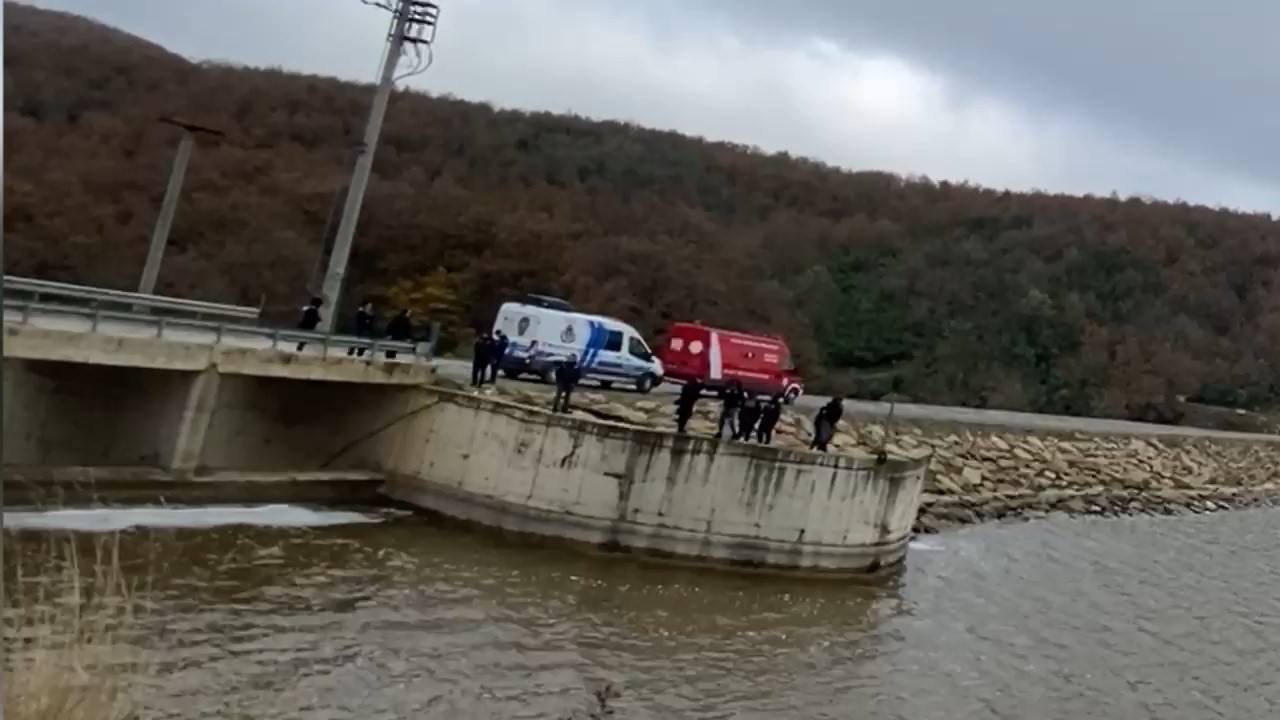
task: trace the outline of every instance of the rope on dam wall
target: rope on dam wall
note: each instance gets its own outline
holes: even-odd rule
[[[393,418],[387,422],[375,428],[371,431],[345,444],[329,457],[320,465],[320,469],[326,469],[347,452],[352,449],[406,420],[415,416],[422,412],[431,408],[442,402],[443,398],[437,397]]]
[[[443,402],[447,401],[456,403],[463,398],[480,399],[457,391],[440,392],[441,388],[425,388],[431,392],[436,393],[436,397],[383,423],[367,433],[348,442],[333,453],[318,468],[326,469],[349,451],[401,423]],[[533,409],[517,404],[483,398],[487,411],[500,413],[516,419],[527,419],[528,412]]]
[[[441,388],[426,388],[431,392],[436,393],[436,397],[420,405],[393,418],[365,434],[350,441],[337,450],[322,463],[319,469],[326,469],[349,451],[403,422],[445,401],[457,403],[464,398],[482,400],[487,411],[500,413],[510,417],[523,420],[528,419],[529,410],[535,410],[521,405],[485,398],[480,398],[455,391],[447,391],[441,392]]]

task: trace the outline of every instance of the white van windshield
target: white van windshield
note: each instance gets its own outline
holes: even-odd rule
[[[628,343],[628,351],[630,355],[639,359],[647,361],[652,358],[652,354],[649,349],[639,337],[635,336],[630,336]]]

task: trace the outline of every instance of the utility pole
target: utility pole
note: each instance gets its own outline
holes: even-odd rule
[[[425,45],[429,51],[440,9],[434,3],[421,0],[389,0],[378,2],[367,3],[392,11],[391,30],[376,90],[348,189],[341,219],[334,241],[321,292],[326,307],[318,331],[327,333],[332,330],[355,233],[387,105],[397,77],[396,70],[406,44]],[[407,74],[416,74],[426,69],[424,65]]]
[[[322,273],[325,260],[330,254],[331,243],[335,235],[335,223],[338,219],[340,209],[344,204],[349,189],[348,184],[350,179],[344,179],[333,195],[322,234],[319,252],[317,254],[312,268],[307,277],[307,291],[310,296],[319,296],[321,292],[320,285],[323,281]],[[359,145],[354,145],[344,154],[342,165],[344,169],[355,160],[359,152]]]
[[[160,118],[159,122],[175,126],[181,129],[182,133],[159,215],[155,226],[138,290],[141,294],[153,294],[186,171],[194,143],[195,133],[203,133],[216,136],[224,135],[221,131],[169,118]]]

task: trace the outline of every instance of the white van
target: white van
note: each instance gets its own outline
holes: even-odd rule
[[[501,330],[511,341],[499,368],[510,378],[531,374],[553,384],[556,364],[572,355],[577,357],[584,378],[598,381],[605,389],[616,383],[629,383],[642,393],[647,393],[663,380],[663,366],[637,331],[629,325],[613,318],[566,310],[567,304],[507,302],[499,308],[493,331]]]

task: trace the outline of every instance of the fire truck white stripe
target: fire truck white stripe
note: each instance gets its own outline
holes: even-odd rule
[[[723,373],[723,368],[721,352],[719,340],[719,334],[712,330],[709,334],[709,351],[708,359],[710,380],[718,380],[722,379]]]

